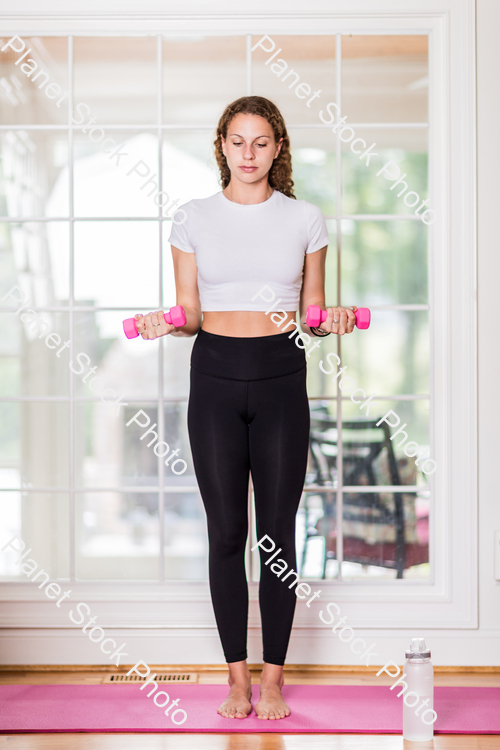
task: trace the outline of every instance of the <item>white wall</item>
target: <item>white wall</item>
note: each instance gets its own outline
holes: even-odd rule
[[[496,0],[477,0],[477,105],[478,168],[478,266],[479,421],[479,574],[480,628],[478,638],[483,631],[494,630],[500,639],[500,581],[494,581],[494,531],[500,529],[500,494],[498,478],[500,439],[500,404],[497,396],[500,380],[500,338],[496,318],[498,306],[500,275],[500,248],[498,218],[499,203],[500,155],[499,144],[500,102],[498,82],[498,72],[500,68],[500,50],[498,42],[498,30],[500,26],[500,3]],[[490,655],[493,663],[500,664],[500,642],[497,641],[496,653]]]

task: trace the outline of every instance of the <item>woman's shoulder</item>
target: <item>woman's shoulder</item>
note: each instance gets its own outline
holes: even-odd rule
[[[323,215],[321,209],[314,204],[302,199],[297,199],[289,197],[278,191],[276,191],[278,195],[278,199],[283,207],[291,211],[304,214],[308,220],[321,217]]]
[[[192,199],[181,205],[179,208],[191,214],[209,212],[213,210],[216,205],[220,203],[222,192],[220,191],[212,195],[204,198],[198,198]]]

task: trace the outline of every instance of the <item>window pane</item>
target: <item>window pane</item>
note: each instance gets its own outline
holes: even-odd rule
[[[336,172],[335,139],[330,131],[319,129],[310,130],[292,128],[289,132],[291,143],[294,189],[297,199],[308,201],[316,205],[321,209],[325,216],[335,214],[336,210]]]
[[[13,542],[13,548],[5,549],[0,557],[0,577],[22,581],[32,581],[42,568],[52,579],[69,578],[69,495],[62,493],[0,492],[0,534],[2,539],[9,540],[16,536],[26,543],[25,553],[31,547],[31,553],[20,563],[15,561],[20,557],[14,550],[22,548],[19,541]],[[48,579],[41,574],[33,583],[33,589]],[[10,480],[6,476],[7,486]],[[34,560],[35,566],[29,560]],[[0,470],[2,477],[4,470]],[[58,593],[51,590],[51,594]]]
[[[11,130],[0,132],[0,216],[22,217],[67,216],[69,211],[68,152],[68,137],[65,131],[44,131]]]
[[[335,102],[335,37],[331,35],[281,36],[272,34],[272,42],[259,36],[252,37],[252,47],[262,40],[261,45],[252,52],[253,93],[270,99],[278,106],[288,126],[292,124],[321,123],[318,112],[326,110],[326,105],[330,102]],[[272,54],[279,52],[271,61]]]
[[[160,208],[155,199],[159,191],[158,166],[158,140],[156,134],[149,132],[114,130],[108,129],[99,143],[92,143],[87,136],[75,132],[74,139],[75,147],[74,188],[75,216],[94,217],[109,216],[113,217],[130,216],[158,216]],[[109,137],[115,142],[106,142]]]
[[[100,402],[95,403],[76,403],[75,408],[75,481],[77,487],[125,487],[129,486],[158,487],[158,459],[149,443],[155,440],[153,429],[158,433],[157,406],[149,404],[130,404],[120,407],[118,415],[116,408]],[[127,427],[126,423],[135,416],[136,420]],[[148,432],[148,426],[151,431],[143,440],[139,439]]]
[[[331,306],[337,299],[338,262],[337,239],[337,221],[327,219],[326,223],[330,241],[328,247],[326,259],[325,292],[325,301]]]
[[[184,130],[177,132],[167,131],[163,136],[162,157],[163,179],[163,192],[167,195],[161,198],[164,202],[163,216],[173,216],[177,206],[181,205],[192,199],[209,197],[220,191],[219,174],[215,159],[213,146],[214,136],[213,131],[192,131]],[[182,221],[182,213],[175,220]]]
[[[423,579],[429,578],[429,502],[427,493],[422,497],[415,493],[382,493],[371,493],[345,494],[343,504],[343,556],[342,573],[344,580],[363,580],[404,578]],[[331,550],[335,551],[335,539],[330,537]]]
[[[425,465],[425,456],[429,456],[429,400],[421,400],[390,402],[376,400],[371,403],[368,417],[353,402],[342,400],[342,425],[343,485],[348,486],[373,486],[428,485],[427,474],[421,473],[424,465],[427,472],[432,470],[432,464]],[[323,486],[331,481],[332,487],[337,487],[338,432],[335,401],[313,401],[311,405],[311,447],[306,486],[315,485]],[[397,427],[390,426],[384,422],[377,426],[377,422],[384,418]],[[414,444],[408,449],[408,454],[415,454],[415,459],[404,452],[405,445]]]
[[[22,417],[22,427],[21,434],[22,442],[21,481],[35,488],[39,486],[46,487],[62,486],[66,488],[69,484],[69,448],[70,444],[69,423],[69,405],[65,403],[46,403],[29,402],[19,405]]]
[[[429,505],[428,480],[415,465],[415,460],[405,455],[397,442],[403,438],[402,432],[392,443],[390,436],[396,432],[392,428],[386,433],[375,424],[391,408],[400,417],[402,426],[411,425],[408,439],[421,442],[417,453],[428,454],[428,403],[420,401],[408,402],[374,402],[376,413],[369,419],[360,415],[355,404],[343,401],[342,443],[344,486],[422,485],[422,490],[416,493],[373,492],[343,493],[344,560],[342,572],[344,578],[396,578],[397,564],[405,577],[427,578],[429,574]],[[305,492],[299,509],[297,525],[305,538],[304,529],[308,529],[302,576],[331,578],[337,576],[336,548],[337,478],[338,437],[335,401],[313,401],[311,405],[311,425],[310,458]],[[390,414],[393,425],[398,417]],[[313,487],[323,488],[323,492],[314,491]],[[415,444],[409,453],[416,450]]]
[[[20,450],[20,404],[4,402],[0,404],[0,463],[1,469],[5,476],[9,478],[8,484],[2,486],[13,487],[20,487],[20,467],[21,461]]]
[[[18,317],[11,313],[0,314],[0,396],[29,396],[33,397],[48,396],[69,396],[69,362],[68,349],[61,351],[64,342],[69,340],[68,313],[38,312],[33,311],[24,312]]]
[[[163,119],[164,123],[207,124],[215,126],[227,105],[236,99],[246,94],[246,41],[244,36],[231,37],[189,38],[163,38]]]
[[[171,402],[164,405],[164,422],[165,440],[169,446],[170,454],[166,453],[165,447],[161,447],[161,452],[165,452],[168,463],[165,468],[164,481],[165,486],[197,486],[195,477],[187,428],[187,402]],[[176,455],[171,461],[168,457],[176,450]],[[180,461],[175,466],[175,460]]]
[[[427,228],[419,221],[369,222],[349,220],[342,220],[342,251],[341,258],[342,280],[342,298],[345,305],[355,303],[359,306],[409,304],[426,304],[428,299],[427,252]]]
[[[355,35],[343,34],[342,39],[342,112],[352,122],[426,122],[428,117],[428,35]]]
[[[18,395],[20,390],[21,372],[21,339],[22,333],[20,321],[11,314],[0,314],[0,396],[2,397]]]
[[[351,400],[342,401],[343,425],[343,454],[344,482],[345,486],[362,485],[428,485],[428,475],[421,472],[423,466],[428,471],[432,470],[433,464],[425,464],[424,457],[430,455],[429,436],[429,400],[389,401],[375,400],[370,403],[368,418],[366,414],[367,406],[362,412]],[[391,426],[384,427],[385,421],[378,428],[375,423],[384,418],[389,421]],[[415,454],[415,458],[406,454],[405,450],[408,445],[408,454]]]
[[[74,313],[74,369],[79,373],[74,376],[75,394],[80,397],[84,396],[93,397],[99,396],[106,389],[112,389],[126,400],[130,398],[156,398],[158,394],[158,355],[159,341],[145,340],[140,337],[127,339],[123,330],[123,320],[133,317],[133,313],[129,310],[114,312],[86,312]],[[94,382],[92,389],[88,385],[94,377],[102,378],[99,383]],[[104,395],[106,402],[115,399],[110,392]],[[94,366],[98,368],[94,375],[87,375]]]
[[[0,306],[12,308],[15,312],[23,303],[27,307],[50,307],[67,304],[69,295],[69,224],[65,222],[29,222],[20,224],[4,222],[0,222]],[[16,284],[20,289],[16,290]]]
[[[208,580],[208,541],[206,525],[206,516],[200,496],[198,492],[186,493],[169,493],[164,495],[164,536],[165,540],[164,553],[164,561],[165,579],[170,580]]]
[[[0,397],[19,395],[20,382],[21,378],[21,362],[19,357],[6,355],[2,353],[0,356]],[[0,320],[0,334],[1,336],[4,321]],[[3,347],[8,342],[3,341]]]
[[[154,37],[78,37],[74,37],[74,86],[75,116],[85,124],[92,116],[97,119],[96,128],[102,123],[157,123],[157,84],[156,41]],[[81,110],[77,109],[80,102]]]
[[[335,399],[322,400],[316,399],[309,402],[311,423],[310,432],[310,449],[305,483],[305,487],[309,489],[313,487],[332,487],[337,488],[338,482],[336,463],[337,451],[337,403]]]
[[[343,497],[343,553],[342,574],[343,580],[377,580],[397,579],[398,567],[404,579],[429,579],[429,519],[430,505],[427,492],[420,493],[346,493]],[[324,569],[326,579],[336,578],[338,574],[337,551],[336,511],[337,495],[332,493],[310,495],[308,499],[310,532],[302,578],[322,578]]]
[[[137,313],[143,308],[147,308],[146,312],[157,309],[159,296],[158,281],[159,259],[159,244],[158,225],[154,222],[113,222],[102,221],[98,222],[75,222],[75,299],[79,304],[109,307],[137,307]]]
[[[76,546],[75,567],[77,579],[159,579],[159,544],[158,495],[154,493],[131,493],[104,492],[76,494]]]
[[[370,328],[366,330],[356,330],[350,335],[343,337],[341,342],[342,350],[341,359],[342,365],[347,367],[344,377],[354,380],[355,385],[345,382],[346,396],[355,387],[361,387],[369,394],[385,395],[392,394],[427,394],[429,390],[429,361],[430,353],[428,312],[424,311],[373,311]],[[337,364],[333,357],[331,367],[324,365],[325,369],[330,369],[331,373],[327,378],[335,378],[337,374]]]
[[[10,469],[10,487],[18,488],[22,485],[32,487],[52,487],[69,486],[69,407],[67,403],[36,402],[0,403],[0,469]]]
[[[310,491],[303,494],[297,515],[297,564],[300,569],[300,579],[320,579],[324,577],[331,579],[338,578],[339,566],[329,548],[330,536],[336,539],[336,517],[334,512],[337,494],[333,489],[325,493]]]
[[[41,37],[37,36],[14,40],[8,48],[4,50],[0,58],[0,124],[66,124],[68,120],[68,97],[61,101],[61,97],[68,89],[67,54],[67,39],[63,37]],[[10,41],[5,37],[2,46]],[[27,56],[20,61],[28,50]]]
[[[427,197],[428,151],[428,133],[426,129],[371,129],[357,128],[354,136],[362,138],[369,148],[374,143],[372,153],[378,155],[370,158],[369,165],[352,151],[348,143],[342,144],[342,210],[344,214],[407,214],[424,216],[428,204],[421,206]],[[424,220],[433,222],[433,214],[428,214]],[[356,149],[362,148],[358,143]],[[376,173],[384,169],[380,174]]]
[[[100,402],[88,403],[75,404],[75,474],[77,487],[119,487],[158,486],[158,464],[163,458],[165,487],[183,487],[196,485],[187,434],[186,407],[184,403],[169,403],[164,405],[164,434],[162,439],[158,424],[158,409],[156,404],[129,404],[121,406],[117,415],[117,409]]]
[[[166,336],[164,346],[164,383],[163,390],[165,399],[183,399],[187,400],[189,393],[190,361],[192,348],[197,337],[182,338],[178,337]]]
[[[429,390],[429,359],[430,353],[428,323],[428,313],[424,311],[377,311],[372,312],[371,327],[366,331],[356,329],[352,334],[341,339],[341,354],[338,355],[338,338],[333,335],[324,338],[308,359],[308,395],[335,397],[337,384],[343,377],[352,379],[355,385],[346,381],[343,386],[346,396],[356,388],[363,388],[367,394],[427,394]],[[346,368],[342,375],[338,375],[339,368]],[[340,356],[341,363],[339,367],[336,355]],[[352,300],[347,300],[342,304],[346,305]]]

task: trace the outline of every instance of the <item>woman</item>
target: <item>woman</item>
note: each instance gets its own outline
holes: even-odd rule
[[[289,321],[295,318],[299,302],[302,328],[313,335],[344,334],[354,331],[356,309],[328,308],[328,319],[317,329],[310,330],[304,323],[308,304],[324,306],[325,261],[329,236],[320,209],[306,202],[294,200],[289,137],[281,113],[271,101],[256,95],[238,99],[226,108],[218,124],[215,151],[224,190],[208,198],[189,202],[183,206],[188,219],[172,228],[171,239],[178,304],[184,307],[188,323],[180,330],[166,323],[162,311],[136,317],[138,329],[146,340],[164,335],[197,336],[192,352],[188,426],[195,471],[208,518],[210,587],[216,620],[229,672],[230,695],[217,712],[227,718],[245,718],[251,711],[251,682],[246,650],[248,595],[244,558],[248,529],[248,481],[251,473],[254,488],[258,540],[268,534],[291,570],[295,568],[295,518],[305,479],[309,434],[309,412],[306,389],[306,357],[289,329],[282,333],[259,292],[266,285],[281,299],[278,323],[286,311]],[[259,598],[264,648],[259,703],[254,707],[260,719],[282,719],[291,712],[282,697],[283,669],[296,603],[295,591],[267,567],[261,548]]]

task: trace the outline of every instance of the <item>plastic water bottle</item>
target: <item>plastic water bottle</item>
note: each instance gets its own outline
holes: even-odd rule
[[[405,679],[408,687],[403,696],[403,739],[411,741],[430,741],[433,737],[433,723],[429,723],[433,717],[433,704],[434,682],[433,667],[430,660],[431,652],[427,647],[423,638],[412,638],[409,650],[405,652],[406,659],[404,667]],[[419,697],[417,702],[415,698],[415,693]],[[423,715],[426,721],[421,721]]]

